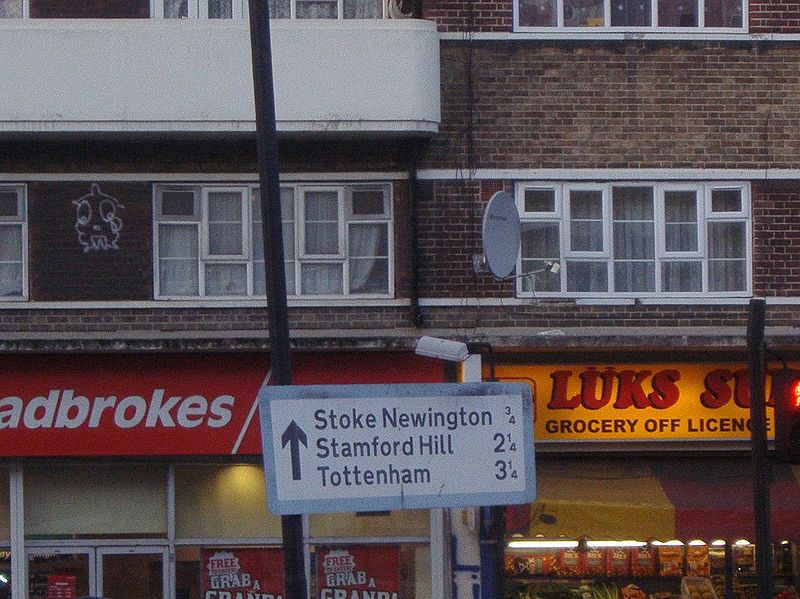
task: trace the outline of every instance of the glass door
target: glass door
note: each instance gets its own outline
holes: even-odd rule
[[[68,599],[76,597],[95,596],[97,588],[94,583],[95,552],[92,548],[84,547],[41,547],[28,550],[28,599]]]
[[[101,591],[100,596],[106,599],[165,599],[165,582],[168,578],[167,568],[168,564],[166,548],[160,547],[144,546],[140,547],[97,547],[97,589]]]

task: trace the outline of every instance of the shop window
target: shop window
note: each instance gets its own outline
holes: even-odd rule
[[[175,514],[176,538],[181,539],[278,539],[282,537],[280,517],[272,515],[267,509],[266,486],[262,467],[253,465],[175,465]]]
[[[26,467],[24,471],[24,523],[26,536],[30,538],[165,538],[167,526],[167,467],[136,464],[90,465],[49,464]]]
[[[0,185],[0,299],[24,299],[27,292],[27,233],[25,187],[20,185]]]
[[[285,19],[289,18],[306,19],[375,19],[388,17],[380,0],[269,0],[269,10],[271,18]],[[152,0],[152,15],[157,18],[186,18],[217,19],[248,18],[248,0]]]
[[[9,471],[4,468],[0,468],[0,548],[10,540],[10,480]],[[2,569],[2,565],[0,562],[0,569]]]
[[[743,599],[754,596],[756,584],[754,566],[755,547],[745,541],[726,545],[724,541],[708,544],[702,540],[658,542],[570,540],[562,539],[555,541],[539,540],[536,548],[513,548],[514,542],[510,543],[504,557],[504,569],[509,596],[570,597],[622,597],[630,599],[694,597],[724,599],[726,578],[730,575],[735,599]],[[796,597],[795,588],[796,580],[792,573],[793,547],[787,542],[772,546],[774,560],[773,583],[777,591],[783,591],[782,597]],[[730,561],[731,569],[726,569],[726,551]]]
[[[281,187],[285,265],[288,296],[322,298],[349,297],[389,297],[392,292],[391,195],[389,185],[347,185],[313,186],[300,185]],[[231,298],[265,296],[264,255],[259,189],[246,186],[182,186],[156,187],[156,244],[157,298],[184,297]]]
[[[11,574],[11,553],[9,547],[0,545],[0,599],[11,599],[11,585],[12,581]]]
[[[181,599],[200,599],[211,597],[221,597],[264,598],[285,596],[285,587],[283,553],[280,546],[227,546],[205,545],[203,546],[178,546],[175,551],[176,565],[176,598]]]
[[[56,552],[36,551],[28,552],[28,583],[29,599],[48,599],[52,596],[64,595],[68,597],[73,596],[88,596],[90,591],[90,557],[88,551],[77,553],[60,550]]]
[[[517,196],[522,222],[521,257],[519,265],[518,294],[523,297],[682,297],[701,296],[740,297],[748,295],[751,287],[749,202],[748,187],[742,184],[628,184],[616,183],[594,184],[547,184],[531,183],[518,186]]]
[[[10,539],[10,480],[9,471],[5,468],[0,468],[0,599],[11,599],[11,562]]]
[[[743,18],[747,5],[741,0],[623,0],[608,3],[598,0],[517,0],[516,22],[518,30],[553,28],[575,31],[604,29],[609,31],[620,30],[672,30],[676,32],[718,30],[745,32]]]
[[[426,545],[400,543],[398,544],[315,545],[311,554],[311,596],[323,599],[334,599],[340,597],[362,596],[375,591],[375,596],[400,597],[407,599],[431,599],[430,551]]]

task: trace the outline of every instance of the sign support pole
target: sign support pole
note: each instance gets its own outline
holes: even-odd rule
[[[283,246],[277,139],[268,0],[249,0],[250,29],[260,192],[264,242],[265,275],[269,322],[270,360],[272,379],[276,385],[291,385],[292,380],[290,356],[288,314]],[[307,590],[304,562],[302,515],[283,515],[282,522],[284,560],[285,594],[287,599],[307,599]]]
[[[755,530],[757,599],[771,599],[774,595],[772,574],[773,570],[771,544],[770,509],[770,467],[767,454],[765,383],[765,358],[766,352],[764,336],[765,320],[765,299],[755,298],[750,300],[747,336],[749,362],[750,406],[752,431],[751,439],[753,475],[754,526]]]

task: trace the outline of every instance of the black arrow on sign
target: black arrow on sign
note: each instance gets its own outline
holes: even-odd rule
[[[307,448],[307,438],[306,434],[300,426],[293,420],[292,420],[281,436],[282,448],[285,448],[287,444],[290,444],[292,471],[292,476],[293,480],[301,480],[301,471],[299,451],[299,444],[301,443]]]

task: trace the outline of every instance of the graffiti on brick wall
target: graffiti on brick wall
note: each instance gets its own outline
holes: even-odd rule
[[[116,250],[120,248],[118,244],[123,222],[116,212],[125,208],[117,199],[100,191],[100,186],[93,182],[90,193],[72,202],[76,210],[75,228],[79,243],[82,247],[84,252]]]

